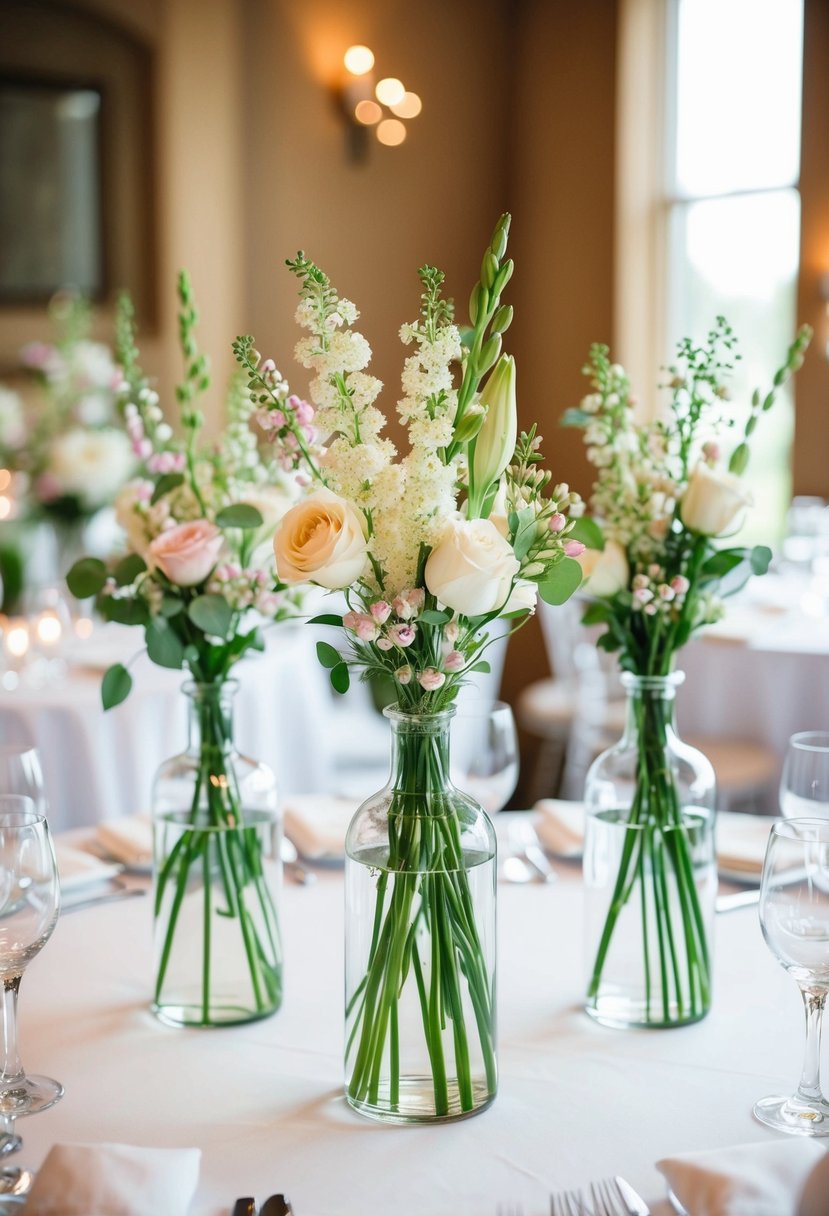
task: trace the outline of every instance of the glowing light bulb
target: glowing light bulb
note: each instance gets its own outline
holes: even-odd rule
[[[422,102],[419,96],[413,92],[407,91],[399,102],[389,105],[392,112],[400,118],[410,119],[419,115],[422,109]]]
[[[404,123],[396,119],[386,119],[380,122],[376,130],[377,138],[383,144],[387,146],[397,146],[403,143],[406,137],[407,132]]]
[[[344,55],[344,65],[349,72],[356,76],[364,75],[370,71],[374,65],[375,59],[374,55],[370,48],[364,45],[358,44],[348,48]]]
[[[398,78],[384,78],[378,82],[375,88],[375,94],[378,101],[387,106],[391,107],[400,103],[405,96],[406,92],[404,85]]]
[[[355,118],[359,123],[366,125],[372,125],[380,121],[383,112],[381,106],[374,101],[367,99],[363,99],[356,104],[354,112]]]

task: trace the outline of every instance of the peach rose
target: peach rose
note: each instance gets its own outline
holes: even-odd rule
[[[223,535],[216,525],[206,520],[199,520],[177,525],[159,534],[149,545],[150,564],[156,566],[172,583],[182,587],[194,586],[204,581],[216,565],[223,542]]]
[[[274,548],[278,575],[281,581],[289,584],[311,582],[331,590],[348,587],[363,574],[367,563],[367,544],[362,517],[350,503],[331,491],[323,489],[313,493],[286,512],[274,537]]]

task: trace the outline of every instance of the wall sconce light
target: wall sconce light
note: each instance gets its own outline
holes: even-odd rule
[[[399,78],[385,77],[375,82],[374,69],[375,57],[371,49],[363,45],[353,45],[345,53],[343,59],[346,75],[337,93],[338,106],[347,124],[347,146],[351,160],[361,161],[366,158],[372,129],[378,142],[386,146],[397,146],[403,143],[407,136],[406,120],[417,117],[422,109],[422,102],[417,94],[407,90]]]

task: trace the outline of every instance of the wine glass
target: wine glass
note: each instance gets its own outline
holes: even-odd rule
[[[45,817],[37,813],[32,799],[16,795],[1,795],[0,800],[0,978],[3,982],[0,1054],[0,1116],[12,1117],[37,1113],[54,1104],[64,1093],[61,1083],[46,1077],[26,1075],[17,1048],[17,998],[23,971],[50,938],[58,918],[60,902],[57,867],[51,838]]]
[[[450,770],[452,781],[462,790],[475,798],[489,815],[502,810],[516,788],[519,768],[516,725],[511,707],[503,701],[485,702],[471,701],[459,704],[451,728]]]
[[[781,778],[780,791],[780,807],[784,818],[811,817],[829,819],[829,732],[810,731],[795,734],[790,738]]]
[[[32,800],[35,812],[39,814],[45,813],[45,790],[43,776],[38,751],[27,744],[9,744],[0,746],[0,795],[20,795]]]
[[[754,1104],[754,1117],[776,1130],[806,1136],[829,1136],[829,1105],[820,1088],[820,1041],[822,1013],[829,989],[829,820],[800,818],[780,821],[772,827],[763,867],[759,912],[763,935],[770,950],[800,987],[806,1014],[806,1047],[800,1082],[793,1096],[770,1095]]]

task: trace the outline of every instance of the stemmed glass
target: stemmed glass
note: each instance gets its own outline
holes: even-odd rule
[[[784,968],[792,975],[800,989],[806,1013],[806,1045],[802,1075],[796,1092],[790,1096],[773,1095],[759,1100],[753,1108],[756,1119],[779,1131],[808,1136],[829,1136],[829,1103],[823,1095],[820,1082],[820,1040],[822,1015],[829,991],[829,819],[786,819],[773,825],[765,857],[760,892],[760,920],[766,944]]]
[[[503,701],[465,702],[461,701],[458,706],[451,728],[450,768],[452,781],[459,789],[475,798],[489,815],[502,810],[516,788],[519,768],[516,725],[511,707]]]
[[[17,1044],[17,998],[23,971],[50,938],[58,918],[60,902],[57,867],[51,838],[45,817],[37,813],[31,799],[15,795],[2,795],[0,799],[0,978],[3,984],[2,1001],[2,1042],[0,1046],[0,1115],[9,1118],[36,1113],[54,1104],[64,1093],[62,1085],[49,1077],[27,1075],[22,1067]]]
[[[795,734],[790,738],[781,778],[780,793],[781,812],[785,818],[808,817],[829,818],[829,732],[810,731]]]
[[[32,800],[36,813],[43,813],[45,809],[45,788],[39,756],[36,749],[26,744],[9,744],[0,746],[0,795],[20,795]]]

